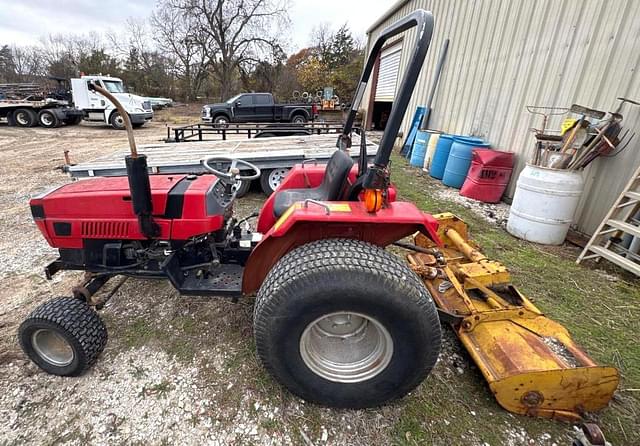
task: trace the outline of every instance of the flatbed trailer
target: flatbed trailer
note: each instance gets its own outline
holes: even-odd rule
[[[66,102],[62,101],[47,99],[29,100],[31,99],[0,99],[0,119],[6,119],[9,126],[31,127],[39,125],[46,128],[50,128],[57,127],[63,124],[72,125],[78,124],[82,119],[84,115],[83,111],[70,106]]]
[[[318,135],[292,136],[273,138],[241,139],[218,141],[188,142],[177,144],[162,143],[138,146],[138,152],[146,155],[150,172],[156,174],[165,174],[206,173],[201,163],[205,158],[217,155],[243,159],[259,167],[262,172],[260,183],[264,192],[270,194],[284,177],[290,168],[297,164],[313,162],[326,163],[336,149],[337,134],[322,134]],[[99,176],[126,176],[124,157],[130,150],[123,149],[113,153],[85,163],[67,165],[63,168],[72,178],[85,178]],[[357,159],[359,155],[360,135],[352,134],[352,146],[349,151],[352,158]],[[377,153],[378,145],[367,141],[367,157],[370,161]],[[244,193],[251,184],[244,184]]]

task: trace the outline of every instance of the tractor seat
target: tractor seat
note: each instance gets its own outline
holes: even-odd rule
[[[345,186],[348,175],[353,165],[353,160],[348,154],[341,150],[336,150],[327,164],[322,183],[318,187],[312,188],[288,189],[276,192],[273,209],[275,217],[280,217],[289,207],[295,203],[310,199],[322,201],[335,201],[339,199]]]

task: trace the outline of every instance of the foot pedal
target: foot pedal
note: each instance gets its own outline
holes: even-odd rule
[[[180,293],[184,295],[215,296],[224,296],[239,297],[242,293],[242,280],[244,267],[233,264],[220,265],[205,276],[198,276],[196,270],[189,271],[187,275],[179,288]]]

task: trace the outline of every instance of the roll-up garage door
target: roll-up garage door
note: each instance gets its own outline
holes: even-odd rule
[[[380,62],[375,97],[375,101],[380,102],[391,102],[394,100],[402,50],[402,44],[399,43],[381,52]]]

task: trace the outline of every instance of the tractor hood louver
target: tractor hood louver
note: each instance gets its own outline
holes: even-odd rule
[[[81,223],[81,232],[83,237],[100,238],[111,238],[126,237],[129,233],[129,222],[114,222],[92,221],[86,221]]]

